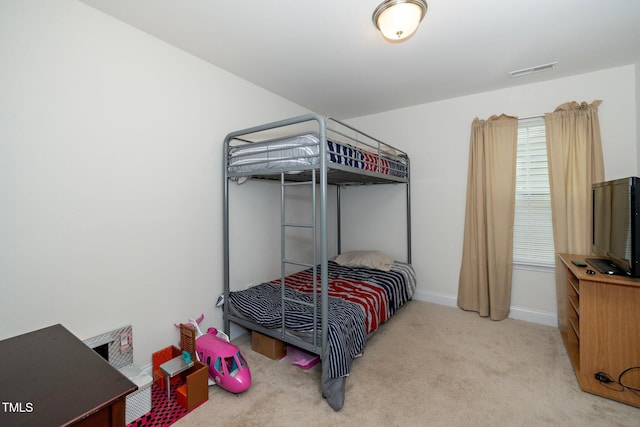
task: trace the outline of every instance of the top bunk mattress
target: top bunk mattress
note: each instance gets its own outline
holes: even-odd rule
[[[274,173],[284,171],[293,174],[319,166],[320,139],[314,132],[280,139],[258,142],[229,148],[228,159],[228,173],[233,176]],[[404,179],[408,178],[408,164],[406,156],[390,148],[385,150],[381,148],[376,149],[367,145],[359,146],[327,139],[326,156],[330,168],[336,165],[344,169],[356,169],[367,173],[378,174]]]

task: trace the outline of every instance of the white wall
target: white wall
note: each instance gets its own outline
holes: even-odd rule
[[[413,260],[419,279],[417,298],[452,305],[456,302],[459,271],[461,261],[470,129],[474,117],[485,119],[494,114],[504,113],[521,117],[536,116],[552,111],[563,102],[604,100],[599,109],[606,179],[636,175],[638,159],[636,139],[636,78],[635,66],[631,65],[577,76],[425,104],[354,119],[349,122],[367,132],[408,151],[412,161],[412,174]],[[555,325],[556,311],[554,276],[552,272],[516,270],[513,277],[512,316]],[[387,223],[391,215],[390,210],[358,209],[370,203],[354,191],[345,200],[345,209],[350,208],[350,216],[364,215],[373,230]],[[358,232],[344,237],[353,246],[369,247],[372,243],[367,233]],[[388,239],[394,252],[403,246],[402,232]],[[399,197],[389,188],[387,197]]]
[[[205,313],[205,326],[221,326],[221,311],[213,306],[222,289],[222,141],[228,132],[308,111],[128,26],[75,0],[27,0],[0,2],[0,242],[0,339],[60,322],[83,340],[130,323],[134,329],[135,362],[143,367],[150,362],[150,354],[158,348],[177,343],[178,335],[172,324]],[[236,219],[260,224],[253,211],[279,212],[279,207],[263,191],[248,187],[237,200]],[[251,235],[245,235],[243,245],[251,245]]]
[[[84,339],[127,324],[133,324],[137,365],[148,365],[151,351],[178,341],[172,323],[204,313],[206,326],[221,326],[221,313],[212,306],[222,287],[222,196],[221,149],[223,137],[232,130],[307,112],[297,106],[73,0],[28,0],[0,3],[0,221],[0,339],[59,322]],[[360,128],[407,150],[412,155],[413,255],[419,279],[418,297],[443,303],[455,301],[462,243],[469,131],[472,119],[502,112],[523,116],[543,114],[564,101],[603,99],[600,111],[607,178],[637,174],[635,91],[631,89],[638,80],[632,65],[546,83],[437,102],[351,120]],[[248,182],[244,190],[233,194],[233,250],[246,256],[233,263],[243,274],[233,278],[235,285],[264,278],[265,271],[278,273],[278,227],[263,227],[279,216],[279,206],[266,186]],[[377,246],[382,235],[394,257],[405,257],[403,211],[381,209],[405,198],[401,188],[380,190],[354,188],[343,197],[346,224],[365,219],[378,236],[343,227],[345,249]],[[525,311],[555,315],[552,275],[522,271],[514,276],[513,304]],[[268,231],[267,243],[255,245],[255,235]]]

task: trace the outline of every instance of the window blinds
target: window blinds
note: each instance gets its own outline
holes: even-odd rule
[[[549,185],[544,117],[519,120],[517,148],[516,181],[516,194],[514,228],[514,240],[513,263],[518,264],[545,266],[553,266],[555,261],[551,212],[550,190]]]

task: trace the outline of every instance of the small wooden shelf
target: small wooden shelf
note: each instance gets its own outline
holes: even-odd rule
[[[575,372],[579,372],[580,360],[580,355],[579,346],[577,342],[569,342],[568,333],[561,333],[570,361]]]
[[[575,334],[576,338],[575,340],[572,340],[572,342],[579,342],[580,337],[579,322],[579,318],[570,316],[568,319],[569,320],[569,324],[572,329],[573,333]]]
[[[185,379],[185,383],[176,390],[176,400],[186,409],[190,411],[208,400],[208,367],[199,361],[195,361],[194,366],[182,374]]]
[[[561,334],[581,390],[635,406],[640,407],[640,395],[629,390],[615,391],[595,379],[594,374],[598,372],[604,372],[615,379],[627,368],[640,365],[640,280],[622,276],[612,276],[599,273],[586,274],[586,270],[593,267],[578,267],[571,263],[572,260],[584,261],[585,255],[558,254],[567,269],[567,308],[568,326],[567,331]],[[640,375],[635,375],[630,379],[635,382],[626,385],[640,389]]]
[[[579,281],[578,279],[575,275],[571,274],[569,275],[568,276],[568,282],[570,294],[574,295],[579,297],[580,293],[579,285]]]
[[[569,295],[568,298],[570,304],[576,315],[575,317],[578,317],[579,315],[580,310],[579,309],[579,298],[576,296]]]

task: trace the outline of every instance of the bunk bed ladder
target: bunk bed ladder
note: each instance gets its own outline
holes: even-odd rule
[[[311,181],[285,181],[285,172],[281,172],[280,183],[281,181],[281,294],[283,311],[282,314],[282,331],[286,330],[285,326],[286,322],[285,303],[303,305],[312,308],[313,312],[313,347],[317,350],[319,346],[318,339],[318,332],[317,328],[319,315],[318,304],[317,257],[317,227],[316,204],[316,170],[311,168]],[[285,215],[286,207],[286,197],[285,193],[287,187],[298,187],[300,186],[310,186],[312,205],[312,216],[311,223],[288,222]],[[286,265],[294,265],[307,269],[312,268],[312,276],[313,302],[310,303],[292,298],[285,297],[285,277],[288,275]],[[286,245],[286,230],[290,228],[297,228],[308,229],[312,234],[312,259],[311,263],[307,263],[292,259],[287,258]]]

